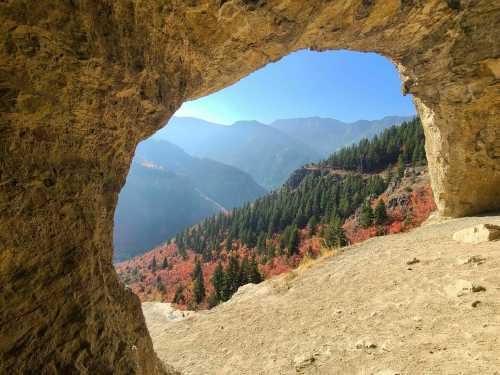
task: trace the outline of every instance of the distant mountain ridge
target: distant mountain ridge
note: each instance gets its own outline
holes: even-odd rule
[[[187,117],[173,117],[167,126],[156,133],[154,138],[167,140],[179,146],[193,156],[212,159],[238,168],[248,173],[261,185],[270,190],[280,187],[292,172],[303,165],[321,160],[342,147],[358,141],[365,137],[369,138],[387,127],[404,122],[412,117],[393,116],[373,121],[361,120],[351,124],[332,119],[316,117],[278,120],[268,125],[255,121],[239,121],[229,126],[214,123],[199,119]]]
[[[410,120],[414,116],[388,116],[378,120],[360,120],[350,123],[343,122],[335,119],[318,117],[287,119],[277,120],[268,125],[283,132],[289,136],[306,144],[322,154],[323,157],[326,157],[344,146],[354,143],[364,138],[370,138],[379,133],[386,128]]]
[[[179,146],[191,155],[202,158],[209,158],[235,167],[248,173],[261,185],[270,190],[278,187],[286,180],[289,174],[299,166],[322,158],[315,150],[274,128],[255,121],[242,121],[229,126],[216,124],[194,118],[180,117],[174,117],[165,128],[156,133],[154,138],[167,140]]]

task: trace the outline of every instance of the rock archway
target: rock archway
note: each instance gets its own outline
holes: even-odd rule
[[[120,284],[112,267],[112,215],[136,144],[164,124],[184,100],[200,97],[230,84],[267,63],[298,49],[346,49],[377,52],[393,60],[401,73],[404,91],[413,95],[424,124],[435,199],[442,215],[459,216],[500,208],[500,42],[500,7],[490,0],[152,0],[8,0],[0,3],[0,111],[0,338],[0,373],[165,373],[153,352],[137,298]]]

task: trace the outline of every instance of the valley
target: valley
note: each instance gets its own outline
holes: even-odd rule
[[[211,160],[192,157],[177,146],[163,140],[146,140],[138,146],[126,183],[120,194],[115,215],[114,235],[115,261],[122,261],[142,253],[164,242],[179,231],[219,212],[223,212],[252,201],[265,194],[266,190],[259,185],[247,174],[233,167]]]

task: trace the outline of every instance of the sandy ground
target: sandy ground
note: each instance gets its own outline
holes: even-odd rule
[[[377,374],[381,375],[408,374],[500,374],[500,241],[472,245],[456,243],[451,237],[455,231],[480,223],[500,224],[500,216],[479,217],[450,220],[421,227],[409,233],[376,238],[348,248],[340,255],[322,261],[313,266],[254,285],[246,285],[228,302],[210,311],[197,313],[184,320],[158,318],[162,308],[148,308],[144,310],[155,348],[160,358],[185,374]]]
[[[149,330],[153,332],[161,331],[164,326],[168,323],[185,319],[191,316],[195,312],[189,311],[182,311],[174,309],[170,303],[152,302],[142,302],[142,308],[146,321]]]

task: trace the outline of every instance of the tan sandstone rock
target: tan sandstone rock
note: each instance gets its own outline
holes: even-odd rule
[[[479,224],[479,225],[461,230],[453,234],[453,239],[460,242],[467,243],[478,244],[478,243],[500,239],[500,226],[489,224]]]

